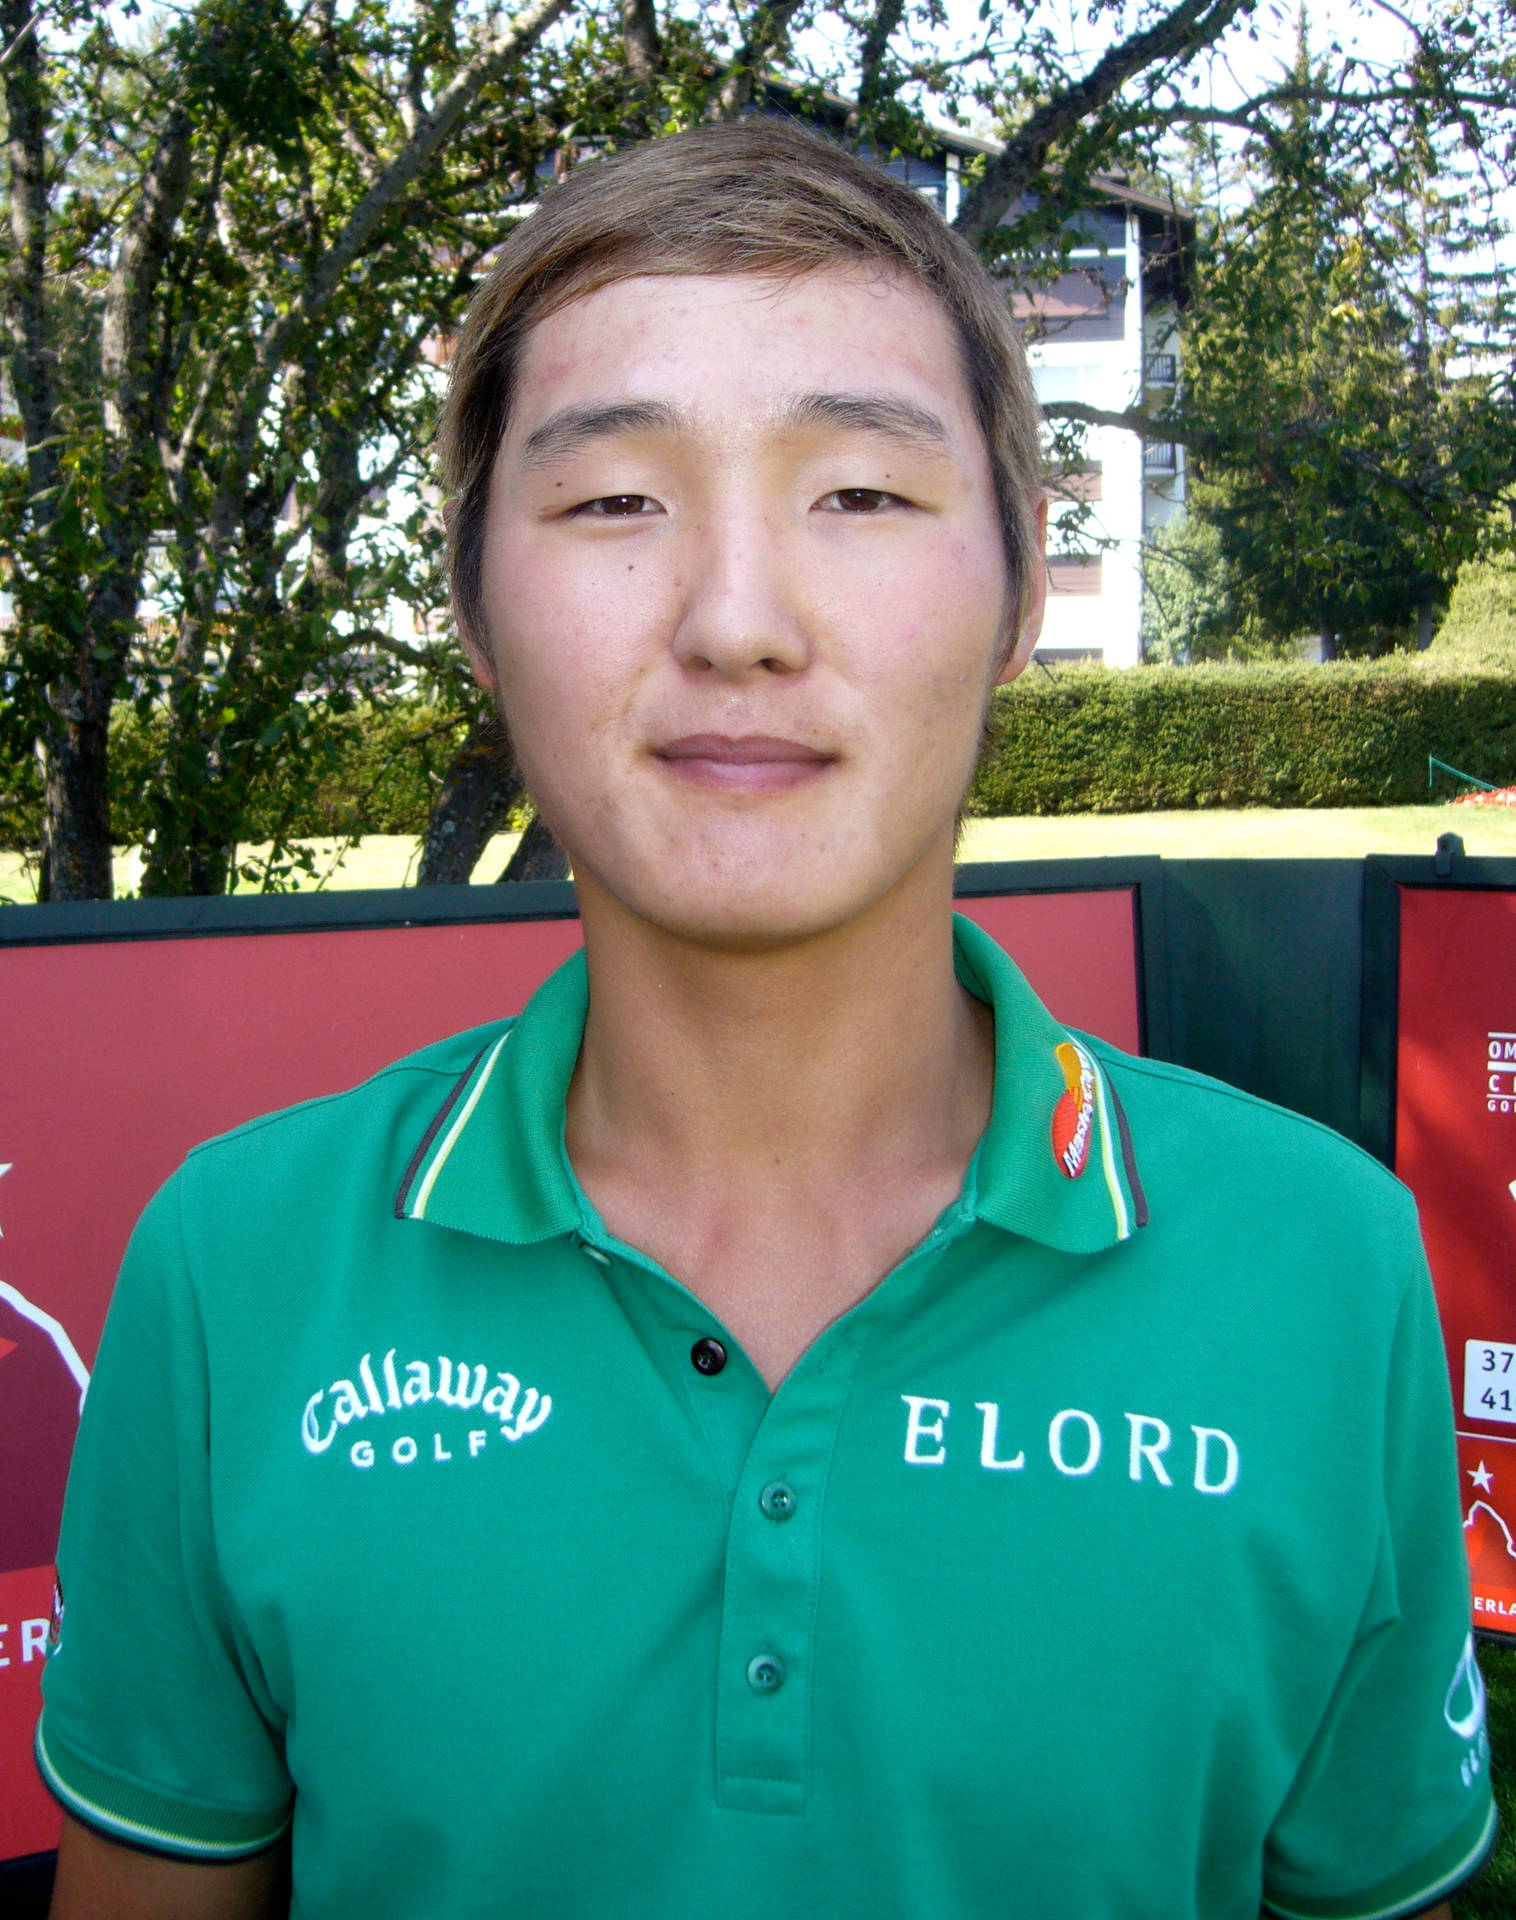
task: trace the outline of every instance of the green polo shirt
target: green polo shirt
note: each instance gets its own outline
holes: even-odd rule
[[[1493,1835],[1481,1688],[1472,1662],[1446,1370],[1409,1196],[1374,1161],[1310,1121],[1061,1028],[985,934],[957,923],[958,977],[995,1012],[994,1114],[958,1198],[911,1254],[813,1344],[772,1396],[733,1338],[693,1294],[604,1228],[565,1159],[562,1117],[589,991],[582,956],[551,978],[518,1020],[447,1040],[346,1093],[261,1120],[197,1150],[150,1205],[127,1254],[83,1420],[59,1559],[67,1612],[46,1675],[38,1760],[66,1808],[110,1836],[189,1859],[228,1859],[268,1846],[293,1818],[293,1914],[303,1920],[539,1916],[1119,1920],[1402,1915],[1437,1899],[1479,1864]]]

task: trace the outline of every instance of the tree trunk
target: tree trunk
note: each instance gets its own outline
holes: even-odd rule
[[[181,795],[181,804],[172,810],[162,807],[147,852],[141,880],[142,897],[187,897],[218,896],[228,891],[236,844],[225,840],[215,827],[196,819]]]
[[[503,735],[494,714],[475,722],[450,766],[430,812],[416,885],[467,884],[487,841],[498,830],[521,793],[520,781],[506,760]]]
[[[70,710],[54,719],[47,736],[43,755],[44,815],[39,900],[109,900],[113,893],[112,849],[107,776],[108,702],[91,701],[87,695],[70,703]]]
[[[501,883],[568,879],[569,874],[568,860],[540,815],[535,813],[510,861],[500,877]]]
[[[1418,650],[1425,651],[1431,647],[1434,636],[1434,608],[1430,601],[1424,601],[1418,608],[1418,625],[1417,642]]]

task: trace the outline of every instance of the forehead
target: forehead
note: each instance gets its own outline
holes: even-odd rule
[[[578,403],[666,398],[693,412],[757,418],[777,414],[793,394],[868,389],[897,395],[940,414],[954,433],[979,440],[956,330],[940,301],[905,275],[867,268],[808,273],[783,281],[751,275],[630,276],[580,297],[537,323],[525,337],[507,442],[519,444],[549,412]]]

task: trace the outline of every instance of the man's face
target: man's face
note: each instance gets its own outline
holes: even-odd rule
[[[950,859],[957,807],[975,761],[987,691],[1024,665],[1037,622],[1005,660],[1010,592],[989,462],[948,319],[934,299],[902,278],[828,271],[781,284],[746,275],[632,278],[598,290],[539,322],[525,342],[511,422],[493,473],[483,553],[483,603],[490,649],[474,670],[498,692],[527,782],[582,880],[668,932],[721,945],[762,948],[817,934],[855,919],[928,864]]]

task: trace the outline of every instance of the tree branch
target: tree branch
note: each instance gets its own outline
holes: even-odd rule
[[[532,0],[494,44],[463,67],[355,207],[341,233],[316,264],[306,295],[285,324],[290,332],[316,314],[361,253],[383,217],[403,197],[449,139],[480,92],[501,76],[510,64],[531,48],[570,5],[573,0]]]
[[[722,80],[704,115],[708,121],[725,122],[737,119],[751,100],[757,75],[783,41],[803,0],[769,0],[756,8],[750,19],[742,46]]]
[[[1182,421],[1156,418],[1137,408],[1118,411],[1091,407],[1081,402],[1049,402],[1041,410],[1047,420],[1065,420],[1078,424],[1128,431],[1144,439],[1163,443],[1194,444],[1201,436]]]
[[[631,78],[641,88],[649,88],[656,80],[663,66],[663,48],[657,22],[654,0],[620,0],[620,28],[624,55]]]
[[[146,345],[156,291],[166,265],[175,229],[190,188],[192,121],[184,103],[176,102],[169,110],[126,227],[108,283],[102,316],[100,349],[106,433],[123,442],[140,433],[156,439],[147,416],[150,401],[144,389]]]
[[[884,85],[884,64],[892,37],[899,26],[904,10],[905,0],[877,0],[877,4],[862,41],[859,54],[860,83],[858,88],[856,105],[848,115],[848,132],[855,135],[886,101],[890,90]]]
[[[36,20],[25,0],[0,0],[0,28],[7,40],[5,87],[12,261],[6,288],[6,317],[10,340],[11,382],[22,418],[32,496],[53,496],[61,474],[53,431],[54,395],[44,307],[44,288],[47,276],[48,191],[46,150],[48,114]]]
[[[1182,0],[1161,21],[1110,49],[1083,79],[1064,89],[1032,113],[999,154],[990,159],[976,188],[966,197],[953,225],[972,244],[982,245],[1042,167],[1053,144],[1108,103],[1131,78],[1153,66],[1212,44],[1245,6],[1248,0]]]

